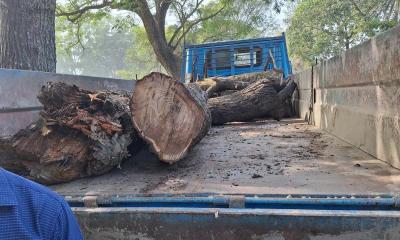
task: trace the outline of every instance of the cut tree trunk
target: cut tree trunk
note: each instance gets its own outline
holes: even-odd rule
[[[285,100],[292,94],[296,87],[296,84],[291,80],[287,82],[282,90],[278,93],[276,85],[276,81],[266,80],[260,80],[251,84],[246,88],[240,91],[238,91],[229,95],[209,99],[208,106],[211,113],[213,125],[220,125],[229,122],[240,122],[252,120],[258,118],[264,117],[269,114],[278,119],[280,119],[280,115],[275,114],[279,114]]]
[[[151,149],[158,157],[162,161],[169,163],[173,163],[183,158],[193,146],[201,140],[207,133],[211,124],[211,117],[206,103],[207,99],[203,91],[196,84],[191,84],[185,85],[164,74],[158,73],[152,73],[137,82],[133,92],[130,104],[132,120],[134,126],[142,138],[150,145]]]
[[[56,0],[0,0],[0,68],[6,68],[52,72],[56,71],[55,27],[55,16]]]
[[[216,84],[216,81],[220,80],[224,81],[228,81],[247,82],[252,83],[259,80],[267,79],[272,81],[279,82],[281,81],[281,74],[276,72],[270,71],[265,71],[263,72],[251,73],[236,75],[234,75],[226,77],[217,77],[207,78],[196,83],[197,84],[201,87],[201,89],[205,91]],[[233,90],[235,89],[230,89]]]
[[[241,90],[249,86],[250,84],[249,82],[239,81],[228,80],[223,78],[216,78],[218,79],[214,79],[215,84],[208,88],[206,91],[208,98],[214,97],[213,96],[217,93],[223,92],[229,90]]]
[[[51,83],[43,87],[38,97],[44,107],[40,120],[13,136],[10,141],[19,163],[23,166],[19,171],[28,171],[28,177],[36,181],[47,184],[61,183],[88,176],[104,174],[120,164],[123,160],[129,156],[128,147],[139,148],[143,145],[140,140],[130,121],[129,96],[126,92],[113,92],[109,91],[97,92],[84,90],[77,87],[61,83]]]

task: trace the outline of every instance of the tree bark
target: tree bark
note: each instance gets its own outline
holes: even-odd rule
[[[129,96],[126,92],[96,92],[83,90],[77,87],[61,83],[51,83],[43,87],[38,97],[40,101],[44,106],[40,120],[27,128],[17,133],[10,141],[16,156],[11,159],[17,160],[21,171],[28,171],[28,177],[36,181],[47,184],[61,183],[88,176],[104,174],[120,164],[123,160],[129,156],[128,148],[134,145],[133,150],[142,146],[141,141],[130,121]],[[9,166],[14,167],[10,164],[4,164]]]
[[[170,46],[169,46],[165,36],[165,22],[166,12],[169,6],[169,4],[167,8],[160,12],[160,10],[154,15],[152,14],[148,5],[145,1],[140,1],[140,9],[137,10],[137,12],[142,21],[147,34],[148,39],[157,57],[157,58],[170,75],[175,79],[180,79],[180,71],[181,61],[180,56],[174,53],[174,49]]]
[[[207,133],[211,124],[211,117],[206,103],[207,99],[203,91],[195,84],[184,85],[170,77],[160,73],[152,73],[137,82],[133,92],[130,104],[133,125],[143,139],[150,145],[151,149],[158,157],[162,161],[169,163],[173,163],[183,158],[193,146],[199,142]]]
[[[244,82],[253,83],[253,82],[264,79],[268,79],[276,82],[280,82],[281,80],[281,74],[275,72],[269,71],[262,71],[264,72],[250,73],[242,74],[238,75],[234,75],[226,77],[217,77],[207,78],[196,83],[205,91],[216,84],[216,81],[225,81]]]
[[[213,125],[220,125],[229,122],[240,122],[252,120],[258,118],[264,117],[269,114],[274,116],[276,112],[280,113],[279,109],[281,108],[283,103],[293,92],[296,87],[295,83],[293,81],[289,81],[282,90],[278,93],[276,85],[276,81],[268,80],[260,80],[251,84],[246,88],[240,91],[238,91],[229,95],[209,99],[208,106],[211,113]],[[276,117],[280,119],[280,116]]]
[[[212,98],[216,93],[223,92],[229,90],[241,90],[249,86],[251,84],[248,82],[240,81],[236,81],[228,80],[221,78],[216,78],[218,79],[214,79],[215,84],[208,88],[206,91],[208,98]]]
[[[7,68],[51,72],[56,72],[55,29],[55,12],[56,0],[0,0],[0,68]]]
[[[21,160],[17,155],[12,145],[11,138],[7,137],[3,137],[1,138],[0,139],[0,166],[12,172],[16,173],[20,175],[28,175],[28,171],[24,165],[23,165]]]

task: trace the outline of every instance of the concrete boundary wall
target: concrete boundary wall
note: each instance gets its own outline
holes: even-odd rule
[[[299,86],[300,97],[298,102],[299,113],[302,118],[309,119],[317,126],[361,149],[377,158],[387,162],[400,169],[400,26],[399,26],[347,51],[341,55],[320,63],[312,69],[293,75]],[[314,93],[315,101],[309,96]],[[309,110],[310,105],[313,106],[313,111]]]
[[[115,90],[121,89],[130,91],[134,88],[135,81],[131,81],[115,79],[61,74],[27,71],[18,70],[0,69],[0,137],[11,135],[38,119],[38,113],[42,107],[36,96],[42,86],[49,82],[63,82],[76,85],[83,88],[91,90],[100,90],[104,89]]]

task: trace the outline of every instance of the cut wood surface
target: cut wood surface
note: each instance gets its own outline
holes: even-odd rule
[[[129,155],[128,146],[137,144],[137,148],[141,147],[140,141],[130,121],[129,96],[126,92],[113,92],[109,91],[97,92],[84,90],[72,85],[61,83],[50,83],[41,89],[38,98],[44,107],[40,120],[17,133],[11,140],[16,156],[25,168],[21,171],[28,171],[28,177],[42,183],[51,184],[70,181],[82,177],[102,174],[117,166]]]
[[[242,90],[231,94],[215,98],[208,99],[208,106],[210,110],[212,118],[212,125],[218,125],[230,122],[236,122],[247,121],[267,116],[269,114],[274,116],[274,111],[279,110],[287,97],[291,96],[296,86],[293,81],[289,81],[279,93],[277,92],[276,81],[266,80],[258,80]]]
[[[133,125],[141,136],[150,146],[152,150],[158,157],[162,161],[172,163],[182,159],[194,145],[200,141],[207,133],[211,124],[211,117],[206,103],[207,99],[204,92],[195,84],[191,84],[185,85],[162,73],[152,73],[137,82],[133,92],[130,104]]]

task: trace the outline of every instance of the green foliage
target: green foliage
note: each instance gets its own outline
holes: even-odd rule
[[[79,26],[79,33],[77,36],[77,30],[78,26],[70,23],[62,18],[58,18],[56,22],[57,65],[57,72],[62,73],[119,78],[134,79],[137,73],[139,78],[152,69],[159,65],[148,42],[143,28],[138,26],[131,26],[128,30],[120,31],[118,26],[125,17],[123,19],[115,17],[107,17],[99,20],[87,22]]]
[[[132,45],[128,48],[126,50],[125,60],[126,66],[124,69],[120,69],[117,73],[118,76],[125,79],[132,79],[136,78],[136,74],[140,78],[149,73],[153,71],[166,72],[162,65],[158,61],[155,55],[151,45],[148,39],[144,28],[139,26],[132,29],[133,34],[133,38]]]
[[[311,65],[315,60],[315,58],[322,59],[326,59],[338,54],[351,47],[358,44],[376,34],[386,30],[396,24],[396,21],[392,19],[385,19],[379,14],[373,14],[367,9],[371,10],[371,6],[376,6],[381,0],[303,0],[298,5],[291,19],[287,34],[289,45],[290,54],[293,60],[299,62],[303,67]]]
[[[200,43],[212,41],[239,39],[246,38],[259,37],[273,34],[278,27],[275,18],[277,14],[273,10],[270,5],[265,4],[265,0],[249,0],[247,1],[230,1],[225,7],[223,12],[209,20],[202,22],[191,31],[186,38],[186,41],[190,43]],[[202,11],[211,12],[221,8],[222,2],[212,2],[202,8]]]
[[[291,20],[287,35],[288,39],[291,56],[301,59],[307,64],[311,64],[315,58],[328,58],[339,53],[345,49],[363,40],[366,37],[361,27],[364,26],[362,19],[356,18],[350,2],[339,0],[304,0],[298,6]]]

